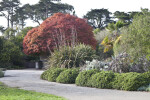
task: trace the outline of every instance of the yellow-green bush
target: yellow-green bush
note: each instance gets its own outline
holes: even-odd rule
[[[78,78],[77,76],[75,83],[77,84],[75,85],[82,86],[88,86],[88,81],[91,77],[92,75],[97,73],[98,72],[100,71],[98,70],[93,69],[93,70],[84,71],[79,73]]]
[[[79,70],[77,69],[68,69],[66,70],[61,73],[59,73],[61,74],[57,77],[56,82],[63,83],[75,83],[76,77],[78,76],[79,72]]]
[[[94,74],[88,82],[89,82],[89,86],[99,88],[105,89],[109,89],[112,88],[112,83],[115,76],[115,74],[111,71],[101,71],[101,72]]]
[[[147,73],[147,72],[143,74],[134,72],[129,72],[131,73],[126,73],[118,74],[116,75],[115,80],[113,83],[113,88],[116,89],[123,90],[132,91],[136,91],[139,87],[147,85],[150,83],[150,77],[149,79],[150,75],[150,74]]]
[[[63,67],[63,69],[61,68],[52,68],[50,69],[49,69],[42,73],[41,78],[45,80],[52,81],[50,82],[55,82],[57,77],[58,77],[61,72],[65,70]]]

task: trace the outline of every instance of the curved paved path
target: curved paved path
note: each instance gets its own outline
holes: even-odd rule
[[[37,70],[32,70],[26,69],[28,70],[9,70],[5,72],[5,76],[7,77],[1,78],[0,77],[0,81],[3,82],[9,86],[14,87],[18,87],[22,89],[29,90],[33,90],[39,92],[47,93],[52,94],[59,96],[62,96],[70,100],[150,100],[150,91],[149,93],[145,92],[133,92],[123,91],[104,89],[100,89],[84,87],[79,87],[73,84],[63,84],[52,82],[45,81],[40,79],[40,76],[43,71]]]

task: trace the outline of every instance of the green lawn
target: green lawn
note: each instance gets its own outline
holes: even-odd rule
[[[0,100],[67,100],[61,97],[56,96],[48,94],[35,92],[31,91],[24,90],[15,88],[11,88],[7,86],[0,82]]]

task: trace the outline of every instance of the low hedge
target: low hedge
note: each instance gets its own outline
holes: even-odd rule
[[[83,86],[87,86],[99,88],[105,89],[109,89],[111,88],[121,90],[133,91],[137,91],[141,86],[146,86],[150,84],[150,72],[140,73],[133,72],[125,73],[114,73],[111,71],[104,71],[98,72],[95,70],[91,70],[87,71],[84,71],[79,74],[76,80],[76,85]]]
[[[52,82],[56,82],[56,78],[58,77],[61,72],[65,70],[63,67],[63,69],[61,68],[53,68],[49,69],[46,71],[42,73],[41,78],[45,80],[51,81]]]
[[[51,71],[49,69],[45,71],[41,74],[41,79],[46,80],[48,80],[48,73]]]
[[[81,86],[86,86],[100,88],[105,89],[109,89],[111,88],[121,90],[133,91],[137,91],[140,87],[144,86],[148,86],[150,83],[150,72],[140,73],[133,72],[125,73],[114,73],[111,71],[101,71],[101,72],[97,70],[92,70],[84,71],[79,73],[79,69],[66,69],[56,68],[52,68],[42,73],[41,78],[46,80],[51,81],[62,83],[76,83],[76,85]],[[0,73],[0,77],[4,76],[1,70]]]
[[[116,75],[115,80],[113,83],[113,88],[116,89],[122,90],[133,91],[137,91],[137,90],[139,87],[148,85],[150,82],[150,73],[147,72],[142,74],[140,73],[132,72],[128,72],[130,73],[124,73]]]
[[[115,74],[111,71],[102,71],[98,73],[97,73],[92,76],[88,82],[89,84],[89,86],[99,88],[105,89],[109,89],[112,88],[112,83],[115,76]]]
[[[0,70],[0,78],[3,77],[4,77],[4,72],[3,74],[2,70]]]
[[[77,77],[79,73],[79,69],[68,69],[66,70],[61,73],[59,73],[61,74],[57,77],[56,82],[63,83],[75,83],[76,77]]]
[[[98,70],[94,69],[92,70],[84,71],[79,73],[78,77],[76,79],[75,84],[79,86],[89,86],[88,83],[89,78],[90,79],[92,75],[97,73],[98,72],[100,71]]]
[[[146,72],[142,74],[146,81],[147,78],[147,82],[149,82],[150,84],[150,71]]]

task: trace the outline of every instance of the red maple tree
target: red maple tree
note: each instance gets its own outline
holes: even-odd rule
[[[26,36],[24,38],[23,43],[24,53],[28,55],[33,54],[37,54],[46,53],[52,51],[56,48],[59,48],[60,45],[74,45],[74,43],[83,43],[87,45],[91,45],[94,49],[96,46],[96,41],[92,32],[92,27],[89,25],[87,23],[84,19],[79,18],[75,16],[70,15],[70,14],[57,13],[52,16],[48,18],[38,27],[34,28],[28,32]]]

